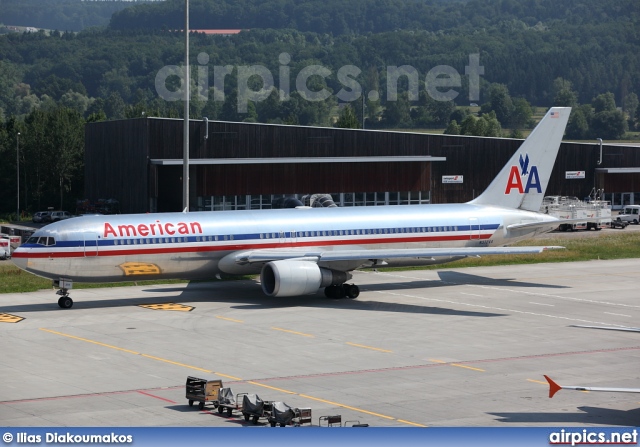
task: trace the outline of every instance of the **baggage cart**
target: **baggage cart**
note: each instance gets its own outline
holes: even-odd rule
[[[267,418],[271,427],[275,427],[277,425],[284,427],[288,425],[299,426],[305,423],[311,423],[312,419],[311,408],[293,408],[283,402],[273,402],[271,413]]]
[[[212,403],[214,408],[218,406],[219,392],[222,387],[222,381],[217,379],[213,380],[188,376],[186,383],[186,396],[190,407],[193,406],[194,402],[198,402],[198,406],[200,410],[204,409],[205,403]]]
[[[258,423],[259,418],[264,417],[268,418],[273,412],[273,401],[264,401],[256,394],[243,394],[242,411],[245,421],[249,421],[251,419],[254,425]]]
[[[239,393],[236,395],[234,395],[233,390],[229,387],[224,387],[219,390],[218,403],[217,409],[219,414],[223,414],[226,410],[228,416],[231,417],[234,411],[241,411],[243,407],[242,397],[248,393]]]

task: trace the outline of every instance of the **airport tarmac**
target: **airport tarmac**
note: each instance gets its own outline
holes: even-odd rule
[[[298,298],[267,298],[252,280],[150,286],[73,290],[74,308],[60,310],[54,291],[0,295],[0,422],[0,426],[190,426],[235,427],[251,425],[240,416],[224,417],[208,405],[203,411],[187,405],[183,388],[188,375],[221,379],[236,392],[256,393],[264,400],[283,401],[294,407],[312,407],[314,426],[321,416],[341,415],[342,421],[358,421],[374,427],[451,426],[564,426],[637,425],[640,421],[640,394],[561,391],[551,400],[542,374],[547,374],[561,384],[640,388],[640,333],[575,328],[571,325],[640,326],[639,260],[624,260],[388,272],[356,272],[354,279],[363,292],[356,300],[329,300],[320,294]]]

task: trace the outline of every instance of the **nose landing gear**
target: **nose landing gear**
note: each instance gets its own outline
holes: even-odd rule
[[[58,304],[60,308],[67,309],[71,308],[73,305],[73,301],[69,295],[69,291],[73,286],[72,280],[66,279],[62,279],[58,280],[53,280],[53,287],[60,289],[56,291],[56,294],[60,296],[58,300]]]
[[[70,297],[67,289],[61,289],[56,292],[57,295],[60,295],[60,298],[58,300],[58,304],[60,308],[67,309],[71,308],[73,305],[73,301]]]

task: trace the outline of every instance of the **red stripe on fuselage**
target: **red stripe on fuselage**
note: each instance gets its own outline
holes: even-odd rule
[[[485,240],[490,238],[493,234],[482,234],[472,240],[469,235],[445,236],[407,238],[389,238],[358,240],[331,240],[300,242],[275,242],[260,244],[251,243],[247,244],[207,245],[214,241],[188,243],[193,245],[178,247],[170,247],[174,244],[163,244],[163,247],[153,248],[146,244],[128,245],[126,249],[111,249],[112,246],[106,247],[98,247],[97,257],[154,254],[189,253],[224,251],[235,251],[257,249],[290,248],[353,245],[388,244],[427,242],[460,241]],[[17,251],[12,254],[14,258],[58,258],[81,257],[95,257],[96,251],[95,247],[80,248],[79,250],[71,251],[41,251],[37,249],[30,252],[23,252]]]

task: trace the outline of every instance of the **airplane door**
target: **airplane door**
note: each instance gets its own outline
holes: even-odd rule
[[[83,234],[84,246],[84,257],[94,257],[98,256],[98,249],[99,251],[98,242],[98,233],[92,233],[88,232]]]
[[[478,218],[469,218],[470,234],[470,240],[479,240],[480,238],[480,226]]]

